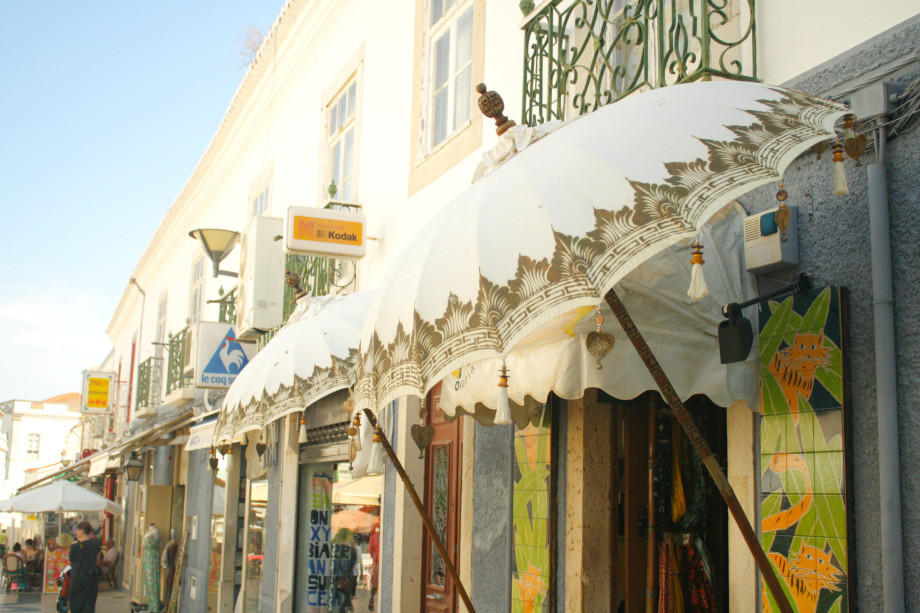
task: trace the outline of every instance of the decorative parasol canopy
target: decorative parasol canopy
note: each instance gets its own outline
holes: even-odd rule
[[[124,511],[121,506],[92,491],[65,480],[58,480],[47,485],[30,490],[5,501],[0,501],[0,512],[36,513],[51,512],[107,512],[119,515]]]
[[[696,305],[687,297],[687,284],[691,275],[690,246],[681,241],[649,259],[615,285],[618,293],[683,400],[700,393],[722,407],[741,399],[752,409],[757,409],[758,372],[755,351],[746,363],[721,364],[716,327],[723,319],[720,306],[755,296],[754,277],[743,268],[743,207],[732,202],[701,228],[700,241],[706,245],[705,267],[709,294]],[[614,346],[599,360],[589,351],[587,339],[598,329],[597,310],[588,308],[556,319],[521,341],[504,359],[511,375],[508,388],[512,420],[523,428],[538,407],[546,401],[550,392],[568,400],[582,397],[586,388],[598,388],[615,397],[626,400],[658,387],[606,303],[601,304],[601,332],[614,338]],[[443,381],[439,404],[445,414],[468,413],[484,424],[492,424],[497,407],[496,375],[503,363],[499,358],[490,358],[452,372]]]
[[[287,323],[240,373],[226,394],[214,433],[214,444],[239,439],[244,432],[261,430],[270,423],[285,415],[302,411],[318,400],[336,391],[348,388],[354,383],[355,362],[361,330],[372,296],[370,291],[343,296],[306,297],[301,299]]]
[[[577,308],[598,306],[607,291],[649,259],[677,242],[695,237],[710,218],[737,197],[761,185],[778,180],[791,160],[814,144],[832,137],[835,121],[849,111],[845,107],[811,95],[755,83],[737,82],[707,82],[672,86],[635,95],[568,122],[526,148],[515,143],[516,155],[498,155],[499,164],[438,213],[400,256],[375,297],[362,334],[355,397],[355,407],[376,409],[403,395],[421,396],[454,370],[490,358],[503,358],[529,335],[558,318],[574,316]],[[709,303],[686,308],[713,308]]]

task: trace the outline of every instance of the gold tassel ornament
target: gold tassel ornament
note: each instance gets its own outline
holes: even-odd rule
[[[498,385],[499,391],[498,405],[494,422],[495,425],[508,425],[512,424],[508,391],[508,378],[509,380],[508,370],[503,359],[502,366],[500,372],[500,377]]]
[[[696,239],[692,245],[691,268],[691,282],[687,294],[694,301],[699,300],[709,295],[708,287],[706,285],[703,270],[704,260],[702,254],[702,247]]]
[[[844,162],[843,147],[839,141],[835,141],[833,145],[834,184],[833,193],[836,196],[846,195],[850,193],[848,188],[844,166]]]
[[[383,431],[379,424],[375,428],[372,448],[367,471],[368,474],[383,474],[385,470],[384,453],[382,442],[383,438]]]
[[[354,416],[352,424],[349,428],[348,431],[349,436],[351,436],[355,451],[360,451],[362,447],[360,437],[360,427],[361,423],[360,416],[357,412]]]
[[[308,442],[308,436],[306,422],[304,413],[302,413],[300,417],[299,424],[299,434],[298,443],[303,444]]]
[[[782,242],[787,242],[788,238],[786,233],[790,222],[791,214],[786,202],[788,194],[784,188],[782,182],[780,182],[778,191],[775,198],[780,202],[777,210],[774,214],[774,220],[781,234],[781,238]]]
[[[214,447],[211,447],[210,450],[209,465],[212,471],[216,472],[218,469],[218,460],[216,456],[216,451]]]

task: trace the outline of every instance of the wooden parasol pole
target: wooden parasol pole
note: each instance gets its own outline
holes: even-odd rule
[[[410,479],[383,431],[378,425],[377,420],[370,409],[363,410],[370,423],[375,429],[375,435],[379,436],[382,445],[403,483],[418,512],[431,539],[445,564],[447,570],[455,584],[459,595],[469,613],[475,613],[475,610],[455,568],[449,556]]]
[[[656,613],[658,602],[656,586],[657,570],[657,520],[654,481],[657,435],[657,399],[649,397],[648,416],[649,423],[648,432],[648,535],[647,558],[646,599],[646,613]]]
[[[664,398],[703,462],[725,501],[732,516],[754,558],[766,584],[782,613],[793,613],[791,606],[768,559],[727,478],[705,439],[677,394],[658,361],[614,290],[606,292],[605,299],[658,386]]]

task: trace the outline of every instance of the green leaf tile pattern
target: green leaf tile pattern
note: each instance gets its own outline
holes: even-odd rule
[[[845,466],[844,460],[843,357],[839,287],[827,287],[797,294],[779,302],[772,301],[761,307],[760,353],[761,375],[761,492],[762,542],[794,609],[799,613],[848,613],[848,547]],[[764,612],[779,611],[771,595],[764,590]]]

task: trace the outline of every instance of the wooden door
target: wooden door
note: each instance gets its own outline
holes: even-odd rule
[[[428,415],[427,423],[434,428],[434,435],[425,455],[425,505],[435,527],[445,545],[454,566],[458,567],[458,550],[460,501],[461,419],[457,418],[450,422],[446,421],[440,409],[440,382],[429,394],[427,399]],[[436,548],[426,533],[423,539],[423,570],[422,609],[425,613],[454,613],[456,609],[456,589]]]

